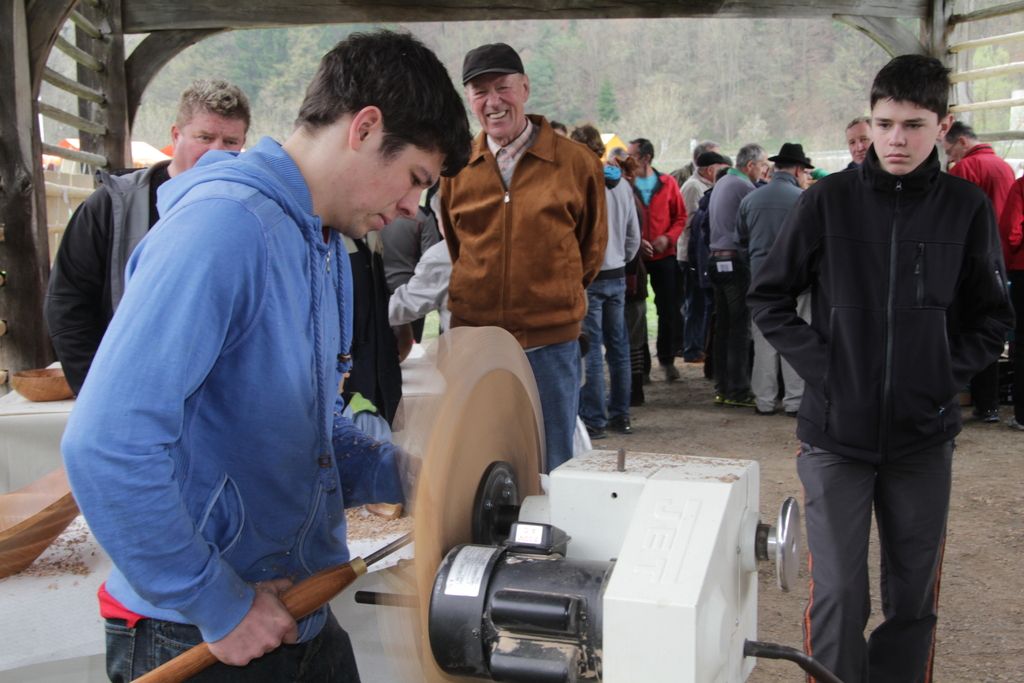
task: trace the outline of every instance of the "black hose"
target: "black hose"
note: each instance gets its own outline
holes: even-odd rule
[[[806,672],[812,676],[820,683],[843,683],[839,678],[814,659],[797,649],[772,643],[747,640],[744,644],[744,656],[772,659],[779,659],[791,661],[797,664]]]

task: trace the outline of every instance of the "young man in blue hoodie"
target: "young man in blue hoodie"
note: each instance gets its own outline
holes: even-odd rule
[[[348,561],[344,508],[368,502],[403,500],[402,481],[394,448],[368,439],[334,409],[341,379],[350,366],[352,291],[348,259],[338,233],[357,239],[400,215],[414,216],[421,190],[463,167],[471,147],[465,108],[445,69],[432,52],[409,35],[381,32],[351,36],[326,54],[302,104],[295,131],[282,145],[266,137],[244,155],[209,152],[194,169],[165,183],[158,196],[161,219],[129,259],[126,293],[101,345],[65,432],[63,451],[74,493],[95,535],[116,566],[99,594],[108,635],[108,673],[113,681],[130,681],[204,639],[221,662],[193,681],[359,681],[349,641],[326,607],[296,624],[277,597],[284,589],[323,568]]]

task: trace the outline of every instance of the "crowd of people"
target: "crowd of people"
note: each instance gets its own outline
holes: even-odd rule
[[[805,626],[806,651],[847,681],[924,681],[930,668],[960,390],[970,382],[979,420],[999,422],[998,360],[1024,295],[1024,183],[965,125],[947,114],[948,71],[935,59],[904,55],[882,68],[871,87],[871,117],[857,117],[845,128],[852,160],[845,171],[824,175],[798,143],[784,143],[775,155],[753,142],[729,158],[713,140],[696,145],[690,164],[669,174],[656,170],[654,144],[639,136],[625,148],[607,149],[589,123],[569,130],[527,110],[531,85],[518,52],[506,43],[483,44],[466,53],[461,76],[465,98],[482,131],[472,140],[464,102],[434,53],[408,35],[383,31],[350,36],[325,55],[299,109],[297,128],[282,144],[266,137],[241,155],[250,121],[245,94],[224,81],[197,81],[184,92],[171,132],[175,148],[170,163],[124,175],[102,175],[99,190],[74,214],[56,258],[45,309],[54,345],[78,399],[62,444],[69,477],[84,515],[116,567],[98,595],[108,638],[108,672],[114,681],[129,681],[176,654],[168,639],[184,647],[206,640],[220,663],[200,680],[359,680],[348,637],[325,607],[296,624],[279,600],[291,583],[347,559],[344,508],[368,502],[403,502],[416,472],[415,458],[386,442],[401,392],[400,361],[420,336],[425,313],[440,310],[442,327],[499,326],[517,338],[529,361],[540,396],[547,472],[574,456],[581,427],[591,440],[644,428],[630,410],[644,405],[644,383],[680,379],[677,362],[702,364],[719,405],[796,418],[813,585]],[[867,639],[867,544],[873,505],[883,548],[883,623]],[[1015,352],[1013,429],[1024,430],[1022,353]],[[648,287],[653,290],[658,330],[651,350],[646,318]],[[944,174],[935,142],[940,138],[952,166]]]

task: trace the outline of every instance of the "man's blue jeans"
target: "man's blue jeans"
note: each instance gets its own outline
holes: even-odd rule
[[[284,645],[243,667],[238,667],[217,663],[188,680],[197,683],[359,683],[359,677],[349,636],[339,625],[332,614],[328,614],[327,622],[320,633],[307,643]],[[195,626],[144,618],[133,628],[127,627],[123,620],[109,618],[106,622],[107,672],[112,683],[128,683],[203,641],[199,631]]]
[[[546,462],[548,472],[570,459],[573,454],[573,438],[578,410],[580,377],[581,373],[579,343],[577,339],[567,342],[549,345],[530,350],[527,354],[539,392],[545,432]]]
[[[630,370],[629,343],[625,325],[625,277],[595,280],[587,288],[588,310],[582,327],[589,340],[589,349],[585,361],[586,382],[580,391],[580,416],[586,425],[593,428],[604,429],[609,418],[629,417]],[[604,347],[609,368],[610,394],[606,411],[604,365],[601,355]]]

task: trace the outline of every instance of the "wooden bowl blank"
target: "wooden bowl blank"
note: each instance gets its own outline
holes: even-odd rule
[[[63,400],[72,398],[73,393],[66,380],[62,368],[44,368],[16,372],[11,379],[11,384],[16,391],[30,401],[41,402]]]
[[[79,513],[77,506],[72,496],[64,468],[60,468],[14,492],[0,495],[0,579],[18,572],[27,567],[56,539]]]

